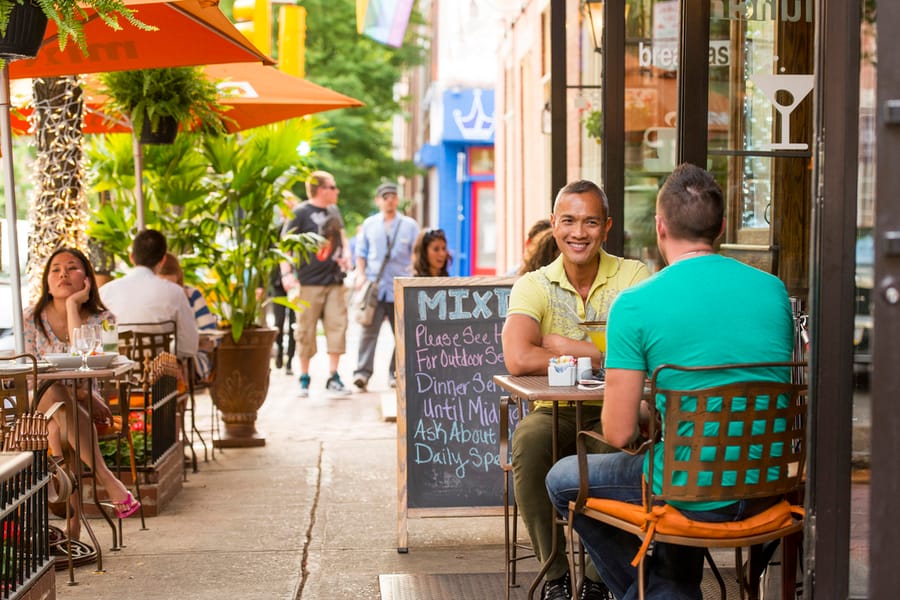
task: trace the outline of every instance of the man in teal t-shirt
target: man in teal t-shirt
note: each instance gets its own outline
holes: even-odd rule
[[[607,382],[602,418],[604,436],[614,446],[625,447],[637,437],[645,378],[663,363],[692,366],[791,360],[793,345],[793,328],[788,295],[780,279],[744,264],[715,254],[713,244],[724,228],[724,205],[721,190],[709,172],[685,163],[672,173],[658,194],[656,224],[658,247],[668,267],[641,284],[622,292],[613,303],[608,324]],[[616,598],[636,598],[637,570],[629,564],[641,544],[637,537],[591,519],[576,518],[575,527],[599,572]],[[658,543],[645,568],[647,598],[700,600],[704,550]],[[589,455],[590,495],[641,504],[641,478],[650,457],[621,453]],[[661,388],[696,389],[748,378],[788,381],[788,369],[761,371],[756,369],[750,374],[728,371],[713,378],[708,374],[662,372],[658,383]],[[775,500],[726,504],[710,502],[678,505],[696,520],[723,521],[743,519],[769,507]],[[577,457],[569,457],[555,464],[545,480],[552,501],[563,515],[578,492]],[[657,401],[658,410],[665,411],[664,403]]]

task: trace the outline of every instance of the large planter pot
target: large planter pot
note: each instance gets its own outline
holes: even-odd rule
[[[150,119],[144,117],[140,139],[141,144],[171,144],[175,141],[178,130],[178,123],[174,117],[166,116],[161,116],[158,121],[157,131],[152,131]]]
[[[35,57],[40,49],[48,23],[48,18],[37,4],[30,0],[26,0],[23,4],[15,4],[10,13],[6,35],[0,37],[0,58],[11,60]]]
[[[225,335],[217,348],[216,365],[210,392],[213,402],[221,413],[224,424],[224,435],[213,443],[218,447],[249,447],[265,445],[265,438],[258,435],[255,425],[258,410],[266,399],[269,383],[271,349],[278,332],[273,328],[245,329],[239,343],[235,343],[230,334]]]

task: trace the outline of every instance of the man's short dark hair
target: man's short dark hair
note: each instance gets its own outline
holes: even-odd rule
[[[136,266],[144,266],[152,269],[165,257],[167,250],[167,243],[164,235],[158,231],[149,229],[144,229],[135,236],[132,247],[132,257],[133,261]]]
[[[560,189],[554,201],[554,210],[561,197],[571,194],[580,194],[591,193],[597,196],[601,199],[603,214],[604,218],[609,218],[609,201],[607,196],[603,190],[597,184],[592,181],[586,180],[577,180],[569,183]]]
[[[721,188],[709,172],[693,164],[685,163],[676,168],[667,178],[658,195],[658,208],[670,234],[677,239],[696,241],[700,240],[712,244],[721,232],[722,222],[724,214],[724,202]]]

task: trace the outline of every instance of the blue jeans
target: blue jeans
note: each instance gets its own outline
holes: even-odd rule
[[[640,546],[640,539],[634,535],[592,519],[577,514],[574,520],[574,527],[604,582],[618,600],[633,600],[638,598],[637,569],[630,564]],[[645,559],[645,598],[672,600],[702,600],[700,585],[703,578],[704,549],[660,543],[656,543],[652,554]],[[604,498],[638,504],[643,503],[641,486],[644,456],[620,452],[611,454],[588,454],[589,491],[591,497]],[[551,500],[561,515],[568,517],[568,503],[577,499],[579,480],[577,456],[570,456],[562,459],[553,466],[546,478],[546,485]],[[762,501],[740,502],[714,511],[681,511],[691,519],[714,522],[740,520],[758,513],[775,503],[776,499],[763,499]]]

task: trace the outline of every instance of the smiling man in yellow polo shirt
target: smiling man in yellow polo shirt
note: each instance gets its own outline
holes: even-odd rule
[[[512,288],[508,313],[502,336],[505,365],[511,375],[545,374],[550,358],[565,355],[591,357],[594,367],[600,366],[600,354],[580,324],[585,321],[604,320],[615,297],[623,290],[649,277],[649,272],[643,263],[610,255],[601,248],[612,223],[606,194],[593,181],[581,180],[567,184],[557,195],[551,219],[553,234],[561,253],[554,262],[519,279]],[[540,404],[518,424],[512,439],[512,462],[517,503],[537,556],[543,563],[550,555],[554,512],[543,481],[553,462],[551,443],[552,427],[551,403]],[[560,541],[558,554],[547,573],[541,600],[564,600],[572,597],[564,546]],[[561,406],[559,410],[559,453],[563,456],[575,453],[575,407]],[[580,599],[597,600],[612,598],[593,566],[589,565]],[[584,407],[584,427],[600,431],[600,403]],[[594,446],[591,451],[604,452],[605,448]],[[560,526],[557,540],[565,539]]]

